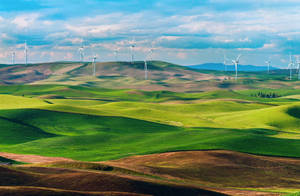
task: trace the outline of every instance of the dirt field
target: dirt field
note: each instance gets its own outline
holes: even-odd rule
[[[300,169],[300,159],[277,157],[260,156],[236,152],[221,150],[213,151],[191,151],[173,152],[148,155],[134,156],[117,160],[96,163],[80,162],[69,159],[56,157],[47,157],[32,155],[20,155],[9,153],[0,153],[0,156],[22,162],[33,163],[28,165],[18,166],[16,170],[0,166],[2,178],[0,185],[5,186],[23,186],[29,190],[28,186],[37,190],[52,189],[58,189],[60,194],[61,189],[75,191],[79,195],[100,195],[104,192],[116,192],[142,194],[159,195],[170,191],[174,194],[181,195],[178,193],[189,192],[189,195],[196,195],[200,193],[206,195],[217,195],[217,193],[222,193],[228,195],[283,195],[278,193],[242,190],[244,188],[262,189],[269,190],[282,188],[299,189]],[[0,192],[12,191],[12,188],[1,187]],[[102,169],[106,166],[113,168],[109,170]],[[156,176],[160,178],[149,178],[149,176]],[[13,192],[21,190],[13,188]],[[208,193],[206,190],[213,191]],[[272,186],[276,183],[276,187]]]

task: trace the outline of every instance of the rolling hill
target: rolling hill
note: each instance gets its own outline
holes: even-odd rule
[[[7,152],[53,156],[59,156],[88,161],[99,161],[119,158],[134,154],[146,154],[158,152],[185,150],[216,149],[224,149],[252,153],[270,155],[300,157],[297,139],[299,135],[297,128],[300,122],[297,115],[299,104],[298,99],[280,98],[261,98],[252,96],[253,91],[219,91],[196,93],[154,92],[133,90],[113,90],[90,87],[85,87],[45,85],[33,85],[29,86],[0,86],[0,93],[13,93],[13,95],[1,95],[2,105],[0,112],[2,131],[0,137],[4,139],[1,143],[2,150]],[[297,90],[281,91],[282,95],[298,94]],[[32,100],[29,105],[27,100]]]
[[[0,193],[10,194],[27,193],[50,195],[115,195],[119,194],[127,195],[142,194],[159,195],[158,190],[164,193],[180,194],[186,191],[195,195],[204,193],[210,195],[221,193],[236,195],[249,195],[269,191],[277,193],[297,192],[300,151],[299,132],[300,121],[299,80],[288,81],[284,72],[276,70],[269,75],[264,72],[242,72],[238,81],[229,80],[233,72],[224,73],[219,71],[197,70],[164,62],[153,61],[149,63],[150,79],[145,81],[143,77],[143,62],[128,63],[124,62],[97,63],[97,77],[91,76],[92,63],[62,62],[29,65],[26,69],[21,65],[2,65],[0,76],[2,83],[0,87],[0,163],[11,163],[19,166],[0,166],[7,180],[0,187]],[[38,160],[52,160],[56,162],[20,166],[21,162],[38,163]],[[249,177],[243,179],[239,172]],[[271,187],[272,183],[276,183],[279,187]],[[279,156],[272,159],[265,156]],[[24,183],[21,179],[26,179],[29,183]],[[104,181],[110,182],[111,186],[107,185]]]
[[[183,86],[187,84],[190,84],[195,81],[213,79],[219,78],[211,74],[201,73],[183,66],[181,66],[165,62],[157,61],[148,62],[149,75],[150,81],[144,81],[144,62],[134,62],[133,64],[129,62],[114,62],[96,63],[96,77],[92,77],[92,63],[64,62],[45,63],[37,64],[31,64],[25,67],[24,65],[3,65],[0,69],[0,81],[4,84],[8,85],[15,84],[48,84],[46,83],[96,86],[101,84],[102,87],[112,87],[110,86],[131,88],[132,87],[145,86],[144,88],[156,89],[160,90],[161,89],[167,88],[171,85],[181,84]]]
[[[116,89],[137,89],[151,91],[165,90],[178,92],[201,91],[207,91],[223,89],[229,89],[236,90],[243,89],[264,88],[267,86],[277,88],[278,86],[288,88],[296,88],[298,83],[295,79],[292,83],[288,81],[288,74],[287,70],[273,70],[269,76],[266,72],[240,72],[239,77],[239,81],[234,81],[233,78],[235,73],[231,71],[226,72],[222,71],[203,70],[195,69],[185,66],[176,65],[171,63],[159,61],[148,61],[148,80],[144,80],[144,62],[138,61],[133,63],[127,62],[110,62],[96,63],[96,76],[94,77],[92,73],[93,68],[92,63],[88,62],[81,63],[77,62],[58,62],[48,63],[30,64],[25,67],[24,65],[4,65],[0,66],[0,82],[2,85],[31,84],[48,84],[75,85]]]
[[[1,177],[0,184],[0,195],[28,195],[32,196],[51,195],[63,196],[70,195],[86,196],[99,195],[124,195],[131,196],[154,195],[166,195],[170,194],[175,195],[181,195],[185,194],[194,195],[223,195],[223,194],[189,186],[178,185],[175,183],[168,183],[157,180],[156,181],[137,177],[130,177],[114,173],[110,173],[103,171],[90,171],[54,168],[30,167],[24,168],[20,167],[16,168],[12,167],[6,167],[0,166]]]

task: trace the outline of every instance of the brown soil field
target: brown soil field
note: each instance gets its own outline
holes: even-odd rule
[[[150,180],[145,178],[125,175],[116,174],[108,172],[98,171],[91,171],[68,169],[53,168],[33,167],[8,167],[0,166],[0,171],[1,175],[0,182],[0,195],[19,195],[52,195],[77,195],[117,195],[116,193],[123,193],[119,195],[134,195],[138,194],[143,195],[208,195],[222,195],[222,194],[190,186],[185,186],[172,183],[167,183],[156,180]],[[16,185],[20,188],[15,189]],[[60,189],[58,191],[52,189]]]
[[[71,196],[69,195],[76,196],[147,196],[143,194],[126,193],[118,192],[90,192],[74,191],[70,191],[66,190],[49,188],[24,186],[1,186],[0,189],[0,196],[14,196],[18,195],[27,196]]]
[[[115,194],[115,192],[153,195],[216,195],[220,194],[233,195],[283,195],[278,193],[244,190],[248,188],[269,190],[288,189],[299,189],[300,181],[300,159],[279,157],[261,156],[222,150],[216,150],[212,151],[186,151],[134,156],[112,161],[100,162],[80,162],[63,158],[57,158],[28,155],[16,155],[9,153],[0,153],[0,156],[33,164],[14,167],[0,167],[1,178],[0,183],[1,186],[25,186],[26,190],[34,189],[38,191],[45,189],[45,195],[52,191],[56,191],[54,195],[65,195],[70,193],[61,191],[72,191],[78,195],[95,195]],[[3,188],[7,190],[18,193],[19,189]],[[4,191],[0,189],[0,195]]]
[[[0,152],[0,156],[5,158],[14,160],[19,162],[30,163],[43,163],[48,162],[65,161],[71,161],[73,160],[65,158],[59,157],[50,157],[34,155],[30,155],[18,154],[10,153]]]
[[[215,151],[191,151],[175,152],[138,156],[134,156],[118,160],[110,161],[103,163],[113,166],[129,169],[146,174],[159,176],[164,178],[171,179],[181,180],[185,182],[189,182],[195,184],[199,184],[211,187],[226,187],[249,188],[260,188],[273,189],[275,184],[277,188],[300,188],[300,159],[276,157],[260,156],[236,152],[221,150],[217,150]]]

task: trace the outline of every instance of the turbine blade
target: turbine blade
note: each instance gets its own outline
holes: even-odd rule
[[[238,62],[240,58],[240,57],[243,55],[239,54],[236,60]]]

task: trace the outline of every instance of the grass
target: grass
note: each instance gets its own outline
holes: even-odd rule
[[[9,159],[2,157],[0,157],[0,166],[2,162],[3,165],[3,163],[6,164],[15,164],[19,165],[20,164],[24,164],[24,163]]]
[[[50,65],[50,70],[57,73],[41,80],[34,80],[32,85],[6,85],[0,86],[0,143],[1,151],[6,152],[71,158],[81,161],[106,161],[136,155],[178,151],[205,150],[222,149],[262,155],[292,157],[300,157],[300,106],[298,81],[286,81],[287,74],[279,71],[270,75],[263,73],[240,73],[240,79],[236,81],[226,80],[222,81],[215,77],[233,76],[234,72],[195,71],[176,65],[160,62],[149,62],[149,81],[138,77],[143,76],[143,62],[137,62],[133,65],[125,62],[98,63],[97,70],[102,73],[96,77],[91,77],[91,64],[87,63],[63,73],[59,72],[61,68],[66,68],[66,64],[60,65],[56,64]],[[69,163],[68,168],[76,168],[98,170],[102,171],[110,168],[92,163]],[[265,98],[253,96],[261,92],[268,94],[273,93],[280,96],[277,98]],[[7,162],[12,161],[0,157],[0,161]],[[52,167],[65,167],[58,164]]]
[[[300,192],[296,192],[296,193],[287,194],[286,196],[300,196]]]
[[[251,153],[300,157],[299,150],[300,146],[298,140],[293,140],[273,138],[268,136],[277,133],[266,130],[238,130],[216,129],[195,128],[183,130],[157,130],[151,133],[135,131],[119,133],[107,131],[91,135],[66,136],[62,135],[56,137],[36,140],[12,146],[3,147],[3,150],[10,152],[27,153],[31,153],[50,156],[59,156],[68,157],[81,160],[90,161],[99,161],[120,158],[135,154],[145,154],[169,151],[189,150],[210,149],[225,149]]]
[[[38,99],[27,98],[18,96],[6,95],[1,95],[0,98],[0,108],[3,109],[11,109],[15,108],[15,109],[20,108],[24,108],[41,107],[47,105],[48,105],[45,101]]]
[[[2,151],[19,153],[66,157],[84,161],[100,161],[120,158],[136,154],[145,154],[170,151],[216,149],[224,149],[257,154],[283,156],[300,157],[299,133],[298,129],[300,121],[299,116],[299,102],[293,99],[280,98],[268,99],[252,97],[250,91],[219,91],[187,93],[178,93],[166,91],[145,91],[125,89],[117,90],[90,87],[57,85],[37,85],[25,86],[0,86],[1,101],[0,108],[1,133],[0,134]],[[297,95],[298,90],[293,91],[289,90],[285,95]],[[65,98],[58,98],[51,99],[52,95],[58,95]]]

